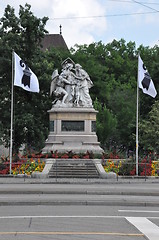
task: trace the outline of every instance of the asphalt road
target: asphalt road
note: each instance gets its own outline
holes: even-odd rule
[[[121,240],[142,240],[146,239],[151,240],[159,240],[159,180],[154,181],[150,180],[146,181],[135,180],[131,181],[126,180],[121,182],[111,181],[90,181],[72,180],[58,183],[54,181],[33,180],[15,179],[0,179],[0,240],[38,240],[42,239],[69,240]]]
[[[16,240],[20,239],[27,240],[51,239],[66,240],[85,240],[83,239],[92,240],[131,240],[129,239],[138,240],[143,240],[147,239],[152,240],[159,240],[159,213],[158,208],[153,207],[124,207],[114,206],[110,207],[106,206],[38,206],[0,206],[0,240],[8,240],[12,239]]]

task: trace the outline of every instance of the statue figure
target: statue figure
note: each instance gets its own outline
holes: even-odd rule
[[[79,86],[79,101],[80,99],[83,106],[92,107],[92,102],[91,98],[89,94],[89,87],[90,89],[93,85],[93,84],[87,72],[83,69],[82,70],[82,66],[79,64],[75,64],[76,77],[78,77],[78,81],[80,81]]]
[[[80,64],[76,64],[69,58],[65,59],[62,64],[62,69],[60,74],[58,74],[58,70],[55,70],[52,75],[52,80],[50,88],[50,95],[54,94],[52,95],[56,98],[53,102],[53,107],[93,107],[91,98],[89,94],[89,90],[93,85],[93,84],[88,74],[82,67]]]
[[[68,94],[66,90],[65,89],[65,84],[69,84],[69,81],[68,81],[60,75],[58,74],[58,70],[55,70],[52,75],[52,80],[50,90],[50,94],[51,96],[53,92],[54,94],[57,98],[62,96],[61,103],[64,104],[66,99],[68,96]],[[55,103],[57,100],[59,99],[55,99]]]
[[[75,74],[72,72],[73,68],[73,62],[64,61],[62,64],[63,68],[62,69],[61,76],[69,82],[69,84],[65,84],[65,89],[68,94],[67,103],[71,103],[73,100],[74,92],[75,78]]]

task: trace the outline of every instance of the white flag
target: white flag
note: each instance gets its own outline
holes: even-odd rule
[[[139,88],[141,88],[143,92],[144,93],[149,95],[154,98],[156,97],[157,93],[156,89],[155,88],[154,84],[145,66],[140,56],[138,58],[138,80]]]
[[[37,77],[32,71],[18,55],[14,52],[14,85],[17,86],[22,87],[24,90],[32,92],[39,92],[39,82]]]

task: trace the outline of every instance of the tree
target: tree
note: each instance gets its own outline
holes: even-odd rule
[[[142,120],[139,125],[139,131],[140,135],[139,140],[140,145],[143,150],[148,151],[159,152],[159,140],[158,142],[159,136],[159,101],[156,101],[153,105],[151,110],[148,115],[148,119],[146,120]]]
[[[135,43],[131,42],[130,41],[127,45],[123,39],[119,41],[114,40],[112,43],[105,45],[100,42],[91,44],[88,46],[76,46],[77,50],[73,52],[73,56],[76,62],[80,61],[81,64],[87,71],[89,73],[94,85],[92,89],[90,89],[90,93],[95,105],[99,111],[99,114],[97,116],[97,132],[99,139],[102,143],[102,144],[107,146],[107,148],[113,144],[111,143],[127,148],[134,145],[135,146],[134,140],[132,136],[135,132],[136,101],[136,94],[137,72],[137,60],[135,47]],[[95,98],[98,98],[98,105],[96,102]],[[111,120],[112,126],[109,122],[110,118]],[[108,133],[112,133],[111,137]]]
[[[97,111],[98,111],[97,116],[96,126],[97,128],[97,133],[99,140],[101,143],[103,149],[109,148],[110,146],[115,145],[114,142],[115,138],[114,134],[116,133],[117,120],[115,116],[113,114],[109,109],[107,109],[105,105],[103,107],[102,105],[98,100],[97,98],[94,103],[94,106]]]
[[[143,61],[153,81],[157,91],[158,93],[159,91],[158,75],[159,73],[159,62],[158,60],[159,48],[158,46],[154,46],[153,48],[148,47],[144,47],[142,44],[140,47],[139,45],[138,51],[139,51]],[[139,92],[140,102],[140,115],[142,119],[146,119],[148,115],[149,112],[151,111],[153,103],[154,103],[154,99],[146,94],[144,94],[143,95],[142,90],[140,90],[141,94]],[[155,99],[158,99],[158,95],[157,95]]]
[[[132,87],[127,84],[120,84],[118,87],[113,90],[112,90],[109,102],[109,107],[116,116],[117,120],[117,121],[116,142],[121,149],[123,148],[126,150],[129,148],[133,149],[134,143],[133,133],[134,135],[135,133],[136,119],[136,93]]]
[[[11,94],[12,64],[12,49],[24,60],[27,61],[28,66],[34,71],[38,77],[39,74],[40,85],[43,80],[42,75],[42,65],[43,61],[39,67],[38,61],[43,59],[40,48],[40,43],[43,37],[46,32],[45,27],[48,18],[45,17],[41,19],[35,17],[30,10],[31,6],[26,3],[25,7],[20,6],[19,15],[19,19],[15,14],[13,8],[8,5],[5,10],[4,15],[1,19],[0,32],[0,47],[1,55],[0,62],[1,66],[0,73],[1,78],[0,81],[0,113],[1,119],[0,119],[2,131],[2,137],[7,147],[9,145],[10,131],[10,116]],[[26,143],[26,139],[29,145],[33,143],[33,146],[40,146],[40,144],[46,136],[46,123],[44,123],[43,118],[46,119],[46,102],[49,106],[48,95],[48,90],[43,95],[43,91],[39,94],[27,92],[20,88],[14,87],[14,113],[13,138],[14,148],[17,152],[22,143]]]
[[[16,151],[18,151],[19,147],[24,143],[37,149],[41,149],[48,134],[49,121],[47,111],[51,108],[52,100],[49,95],[49,90],[51,81],[51,77],[53,70],[61,68],[61,62],[68,57],[72,58],[75,63],[79,63],[88,73],[94,85],[90,90],[90,94],[96,108],[99,112],[97,116],[97,134],[103,146],[109,148],[113,143],[118,147],[122,146],[126,149],[130,147],[135,149],[135,140],[132,136],[135,134],[136,120],[136,98],[137,76],[137,56],[139,51],[142,58],[149,71],[158,92],[159,90],[158,78],[159,72],[159,47],[156,46],[152,48],[141,46],[137,49],[134,42],[130,42],[126,43],[124,39],[118,41],[114,40],[110,43],[106,44],[100,42],[82,46],[76,45],[74,50],[73,47],[69,53],[62,50],[52,48],[48,51],[42,52],[40,47],[41,41],[46,31],[45,26],[48,19],[47,17],[40,19],[34,16],[31,10],[31,6],[26,3],[25,7],[20,6],[18,18],[14,13],[14,9],[8,5],[5,10],[4,15],[0,20],[0,49],[1,53],[0,62],[1,66],[0,71],[0,138],[4,140],[6,145],[9,145],[10,133],[10,117],[12,66],[12,50],[14,50],[28,65],[38,77],[40,85],[40,93],[31,93],[14,86],[14,123],[13,127],[14,145]],[[148,117],[154,103],[153,99],[144,94],[140,94],[140,115],[145,121],[149,121]],[[143,137],[143,143],[147,144]],[[157,94],[156,100],[159,99]]]

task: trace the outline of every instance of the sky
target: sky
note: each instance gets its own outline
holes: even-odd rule
[[[140,45],[152,47],[156,44],[159,45],[159,0],[40,0],[3,0],[0,4],[0,17],[4,16],[4,10],[8,4],[15,9],[15,13],[19,18],[19,5],[25,6],[25,2],[31,5],[31,10],[35,16],[39,18],[48,17],[49,19],[46,25],[46,28],[50,34],[59,34],[60,30],[59,26],[62,25],[62,34],[68,47],[70,48],[75,46],[75,44],[82,45],[100,41],[104,44],[111,43],[115,38],[118,42],[122,37],[127,43],[131,41],[136,43],[136,48]]]

